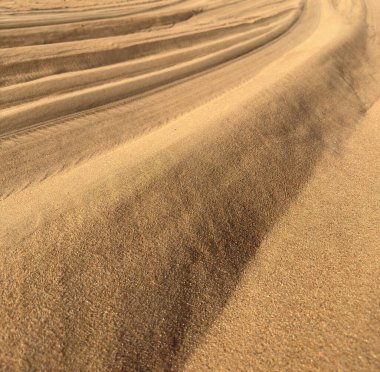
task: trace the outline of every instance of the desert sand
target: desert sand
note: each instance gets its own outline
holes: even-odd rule
[[[380,371],[380,1],[370,0],[0,0],[0,371],[178,371]]]

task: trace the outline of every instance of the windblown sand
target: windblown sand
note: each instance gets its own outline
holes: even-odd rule
[[[153,371],[172,370],[201,371],[380,371],[380,3],[376,0],[39,0],[0,0],[0,370],[9,371]]]

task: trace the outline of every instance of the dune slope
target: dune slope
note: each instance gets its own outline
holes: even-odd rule
[[[0,196],[0,365],[8,369],[87,370],[248,370],[311,370],[330,369],[375,370],[379,368],[380,295],[379,236],[374,226],[379,223],[377,128],[379,85],[377,25],[380,7],[373,1],[336,0],[323,2],[290,0],[172,1],[95,2],[71,0],[65,9],[42,2],[39,9],[30,9],[26,1],[6,3],[0,21]]]

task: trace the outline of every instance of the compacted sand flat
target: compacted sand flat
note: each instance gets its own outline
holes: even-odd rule
[[[380,371],[380,2],[371,0],[0,0],[0,370],[135,371]]]

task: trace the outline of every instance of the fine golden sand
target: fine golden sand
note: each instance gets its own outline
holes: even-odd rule
[[[0,371],[169,371],[380,371],[380,2],[371,0],[0,0]]]

